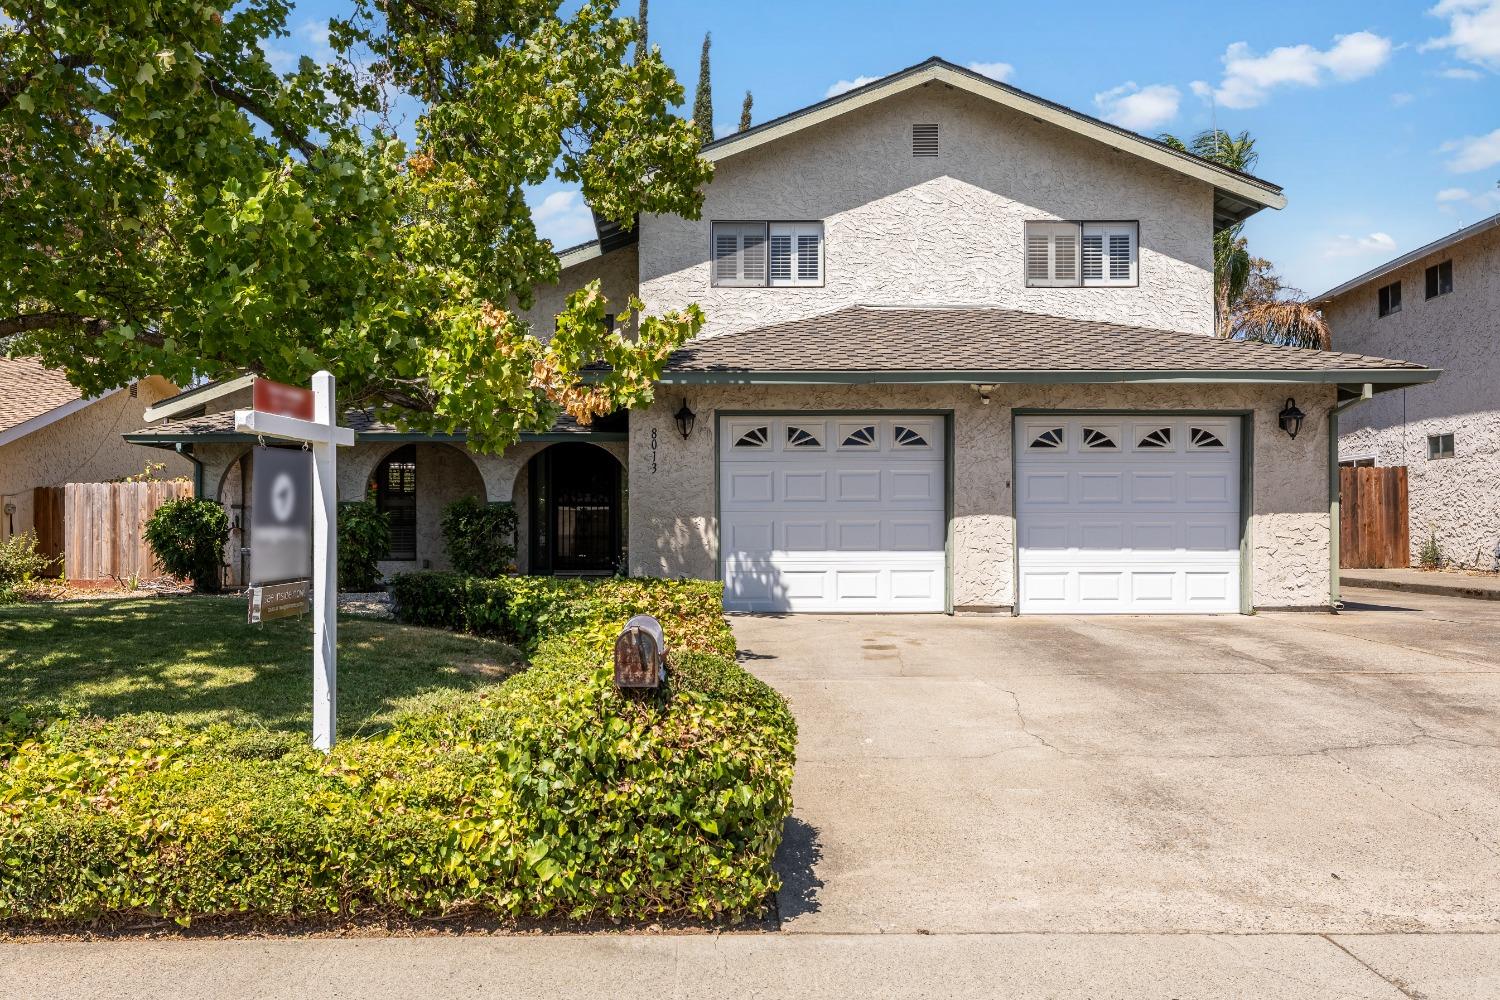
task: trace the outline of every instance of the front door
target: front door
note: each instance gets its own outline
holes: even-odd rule
[[[621,547],[620,502],[620,465],[611,455],[592,445],[580,444],[561,444],[546,451],[552,549],[552,571],[556,573],[614,573],[618,567]]]

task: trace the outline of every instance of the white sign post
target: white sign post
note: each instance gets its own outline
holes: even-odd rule
[[[313,649],[313,746],[326,752],[332,748],[335,739],[337,634],[337,520],[336,447],[354,445],[354,430],[336,425],[335,389],[333,375],[321,370],[312,376],[313,411],[311,420],[261,409],[235,411],[236,430],[310,445],[313,456],[313,573],[312,577]]]

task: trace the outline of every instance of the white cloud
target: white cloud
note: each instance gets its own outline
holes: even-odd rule
[[[970,62],[967,66],[969,70],[1002,82],[1007,81],[1014,74],[1014,66],[1008,63],[995,61],[997,62]]]
[[[1094,102],[1104,118],[1125,128],[1140,132],[1156,128],[1172,120],[1178,113],[1181,93],[1176,86],[1157,84],[1141,87],[1133,81],[1094,95]]]
[[[1412,103],[1415,99],[1414,95],[1408,92],[1396,92],[1391,95],[1390,101],[1393,107],[1401,107]]]
[[[1367,31],[1335,36],[1334,44],[1324,51],[1307,44],[1279,47],[1257,56],[1245,42],[1235,42],[1227,48],[1222,59],[1226,70],[1222,82],[1211,91],[1218,103],[1230,108],[1251,108],[1263,103],[1274,88],[1285,86],[1318,86],[1330,80],[1346,82],[1366,77],[1378,70],[1389,58],[1392,48],[1391,40]],[[1211,90],[1200,81],[1193,84],[1193,91],[1203,97]]]
[[[1449,170],[1456,173],[1466,173],[1485,169],[1500,164],[1500,127],[1488,134],[1479,136],[1468,136],[1461,139],[1445,142],[1440,148],[1441,152],[1453,154],[1447,165]]]
[[[296,26],[292,31],[290,38],[279,39],[262,44],[262,49],[273,70],[279,73],[292,72],[299,65],[301,57],[305,55],[320,63],[332,62],[336,54],[331,46],[331,32],[327,22],[309,19]]]
[[[1477,70],[1463,67],[1455,67],[1442,70],[1439,75],[1445,78],[1452,79],[1470,81],[1476,81],[1483,78],[1483,74]]]
[[[1396,249],[1396,243],[1391,236],[1383,232],[1374,232],[1367,235],[1358,237],[1346,234],[1341,234],[1326,242],[1323,257],[1345,257],[1369,255],[1378,253],[1387,254]]]
[[[1435,197],[1440,210],[1445,214],[1463,217],[1486,216],[1500,210],[1500,188],[1472,193],[1467,188],[1453,187],[1440,190]]]
[[[538,205],[533,206],[532,214],[539,236],[550,239],[556,247],[568,247],[594,239],[597,235],[591,213],[578,190],[558,190],[547,194]]]
[[[852,80],[840,80],[830,86],[825,93],[825,98],[834,97],[873,82],[880,78],[872,76],[859,76]]]
[[[1446,35],[1429,41],[1422,46],[1423,51],[1435,49],[1450,49],[1458,57],[1500,73],[1500,0],[1442,0],[1428,11],[1430,15],[1448,20],[1449,31]]]

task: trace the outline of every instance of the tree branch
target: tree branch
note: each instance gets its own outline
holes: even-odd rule
[[[227,101],[246,113],[264,122],[274,135],[302,153],[305,159],[311,160],[320,148],[310,142],[305,135],[291,130],[278,120],[256,99],[218,78],[210,77],[208,83],[210,90],[217,96]]]
[[[0,112],[6,111],[19,95],[24,92],[42,71],[38,70],[9,81],[0,86]],[[66,69],[77,69],[89,65],[92,61],[90,57],[79,55],[68,55],[58,59],[51,65]]]
[[[9,317],[0,317],[0,339],[36,331],[64,328],[77,328],[94,337],[101,337],[115,326],[113,321],[60,310],[52,310]],[[159,335],[137,330],[135,337],[137,341],[152,347],[163,347],[164,339]]]

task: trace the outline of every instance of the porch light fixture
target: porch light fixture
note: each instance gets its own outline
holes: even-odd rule
[[[1288,434],[1290,438],[1294,440],[1300,431],[1305,415],[1296,405],[1294,398],[1288,397],[1285,405],[1278,415],[1278,421],[1280,428]]]
[[[689,438],[694,427],[696,416],[684,399],[679,409],[674,416],[678,429],[684,440]]]

